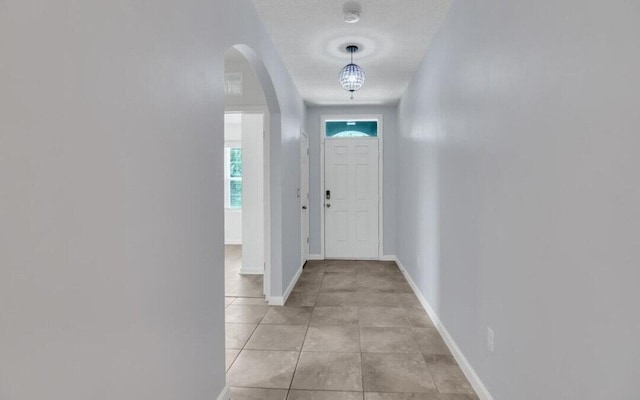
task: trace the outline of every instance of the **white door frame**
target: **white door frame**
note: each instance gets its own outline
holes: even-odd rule
[[[344,115],[321,115],[321,171],[320,169],[321,177],[320,206],[321,210],[321,255],[323,260],[326,254],[325,249],[325,140],[349,140],[349,138],[326,138],[326,121],[365,121],[378,120],[378,146],[379,150],[378,163],[378,176],[379,180],[378,185],[378,232],[378,259],[383,260],[383,167],[383,125],[383,114],[346,114]]]
[[[229,106],[225,108],[225,114],[263,114],[263,154],[264,170],[263,183],[264,199],[263,197],[264,215],[264,264],[263,287],[263,293],[268,300],[272,296],[270,283],[271,269],[271,219],[270,196],[270,140],[269,142],[270,112],[266,106]]]
[[[308,240],[309,236],[309,229],[310,219],[309,206],[310,166],[310,154],[309,149],[310,147],[309,138],[305,131],[301,129],[300,146],[300,151],[301,157],[307,157],[307,174],[306,181],[307,191],[305,194],[302,190],[303,186],[303,182],[305,178],[302,174],[302,167],[301,170],[300,193],[300,207],[301,218],[307,217],[306,230],[303,229],[304,225],[301,220],[301,265],[304,265],[309,256],[309,244]],[[306,204],[306,210],[301,208]],[[306,150],[306,154],[302,154],[304,150]],[[301,167],[302,165],[302,158],[301,160]]]

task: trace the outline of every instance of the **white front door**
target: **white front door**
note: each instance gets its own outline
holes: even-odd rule
[[[301,136],[301,155],[301,179],[300,194],[301,216],[301,239],[302,247],[301,251],[302,257],[301,261],[303,265],[309,257],[309,207],[309,141],[307,136],[303,133]]]
[[[378,138],[325,139],[325,193],[323,194],[325,210],[325,258],[362,259],[371,259],[378,258],[379,236],[379,187],[379,164]]]

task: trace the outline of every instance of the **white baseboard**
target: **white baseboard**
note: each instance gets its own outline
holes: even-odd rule
[[[262,266],[245,266],[243,265],[240,269],[239,273],[243,275],[264,275],[264,267]]]
[[[220,394],[217,398],[217,400],[230,400],[230,388],[228,385],[224,387]]]
[[[396,261],[396,258],[397,259],[395,255],[383,255],[383,256],[377,259],[375,258],[370,259],[372,260],[387,261]],[[320,254],[310,254],[308,259],[311,261],[314,260],[325,260],[324,256]],[[353,258],[346,258],[344,259],[350,260]]]
[[[289,286],[286,290],[283,296],[269,297],[267,300],[269,305],[274,306],[284,306],[288,298],[296,284],[301,275],[303,271],[303,265],[301,265],[299,269],[293,278]]]
[[[472,386],[481,400],[493,400],[492,396],[464,355],[451,336],[443,324],[434,310],[423,295],[415,283],[398,258],[394,256],[394,260],[407,280],[427,313],[433,321],[435,326],[441,335],[446,344]]]
[[[242,245],[242,241],[240,240],[227,240],[229,241],[225,241],[225,245]]]

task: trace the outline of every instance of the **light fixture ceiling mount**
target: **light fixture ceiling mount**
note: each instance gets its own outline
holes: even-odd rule
[[[344,17],[344,21],[347,23],[352,24],[356,23],[360,21],[360,12],[357,10],[348,10],[350,11],[346,11]]]
[[[342,69],[340,76],[340,83],[343,88],[351,93],[351,99],[353,99],[353,93],[361,88],[365,81],[365,74],[362,68],[358,65],[353,63],[353,54],[359,51],[359,47],[355,45],[346,45],[346,50],[351,56],[351,62]]]

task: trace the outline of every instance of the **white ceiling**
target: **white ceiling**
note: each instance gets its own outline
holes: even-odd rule
[[[361,0],[357,2],[361,8],[361,21],[355,24],[344,23],[345,0],[252,0],[302,96],[308,103],[320,105],[343,104],[390,104],[398,101],[422,61],[431,42],[446,15],[452,0]],[[343,48],[348,44],[358,44],[361,49],[354,57],[354,62],[362,67],[366,74],[366,81],[362,89],[355,93],[355,99],[350,101],[350,95],[340,87],[338,80],[340,69],[349,62],[349,55]]]

